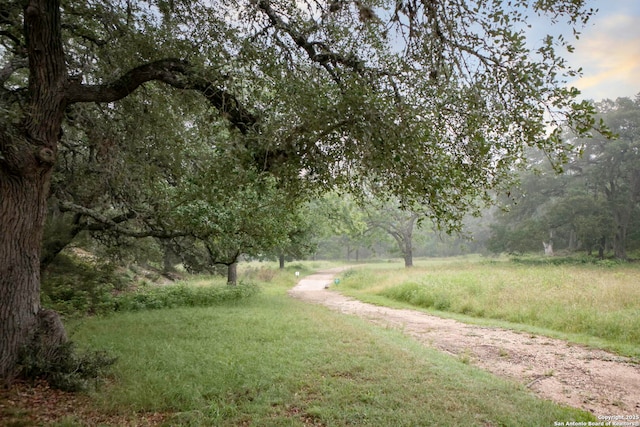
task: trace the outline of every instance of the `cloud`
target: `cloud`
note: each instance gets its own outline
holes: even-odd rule
[[[570,83],[581,90],[584,98],[598,100],[606,98],[615,98],[623,96],[632,97],[640,92],[640,37],[640,15],[619,13],[613,15],[603,16],[592,26],[583,31],[583,36],[575,43],[576,53],[569,59],[573,66],[583,68],[583,77]]]

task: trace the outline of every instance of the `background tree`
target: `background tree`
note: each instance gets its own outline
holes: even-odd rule
[[[176,204],[176,225],[182,229],[190,230],[191,235],[204,246],[207,261],[205,265],[224,264],[228,270],[228,282],[234,285],[237,281],[236,267],[240,256],[245,255],[257,257],[273,252],[289,243],[289,236],[298,224],[297,207],[287,194],[278,190],[272,177],[261,173],[256,177],[254,172],[229,166],[221,168],[217,167],[202,171],[200,178],[207,182],[219,182],[224,179],[227,187],[210,186],[206,187],[197,183],[190,189],[180,191],[175,197],[180,199]],[[230,198],[229,189],[234,196]]]
[[[416,211],[401,209],[392,201],[383,202],[371,200],[366,209],[367,217],[367,223],[369,227],[379,229],[391,236],[395,242],[399,252],[403,258],[405,267],[409,268],[413,266],[414,241],[414,229],[422,215]]]
[[[565,87],[563,78],[574,75],[557,52],[569,47],[563,39],[547,36],[534,52],[527,47],[524,27],[529,13],[563,17],[579,28],[594,12],[571,0],[520,3],[504,9],[501,2],[483,2],[471,9],[465,1],[439,2],[386,2],[299,3],[286,0],[232,1],[85,2],[48,0],[0,1],[0,110],[4,112],[0,125],[0,326],[0,377],[9,378],[15,369],[18,352],[38,331],[41,244],[53,169],[58,162],[61,135],[67,112],[79,103],[109,105],[156,81],[178,97],[185,91],[197,91],[234,129],[230,145],[241,158],[250,158],[280,179],[281,188],[310,186],[326,188],[336,184],[357,192],[363,179],[398,195],[407,205],[416,202],[429,207],[430,216],[453,227],[489,191],[502,183],[527,146],[535,146],[561,158],[567,147],[560,140],[560,130],[548,133],[549,126],[566,123],[586,133],[593,123],[589,105],[575,103],[576,91]],[[42,334],[53,335],[42,322]]]
[[[540,241],[546,241],[552,234],[554,247],[571,252],[582,249],[591,254],[596,249],[600,258],[605,257],[605,252],[609,247],[616,258],[627,259],[627,249],[639,247],[636,235],[629,239],[629,233],[640,220],[640,151],[638,131],[640,120],[638,97],[633,101],[627,97],[613,101],[607,100],[594,104],[601,118],[618,137],[613,139],[595,135],[591,138],[578,139],[573,142],[582,147],[582,155],[571,157],[565,167],[564,173],[559,176],[532,157],[529,164],[538,164],[539,172],[527,172],[521,175],[521,186],[511,193],[512,203],[508,203],[509,211],[498,217],[490,244],[493,251],[540,251]]]
[[[565,249],[570,252],[584,248],[590,255],[595,248],[602,259],[604,248],[603,238],[611,233],[611,219],[598,200],[591,195],[580,192],[569,191],[565,197],[552,201],[545,216],[545,221],[553,231],[554,239],[562,242]]]
[[[596,104],[596,109],[612,131],[618,135],[614,141],[596,136],[591,139],[582,139],[584,154],[575,164],[575,168],[582,171],[588,188],[598,197],[611,218],[613,233],[611,240],[615,258],[627,259],[628,236],[632,225],[640,217],[640,94],[635,99],[619,98],[615,101],[605,100]]]
[[[339,194],[335,192],[331,192],[311,202],[311,208],[320,218],[317,222],[318,232],[320,240],[319,251],[325,256],[333,258],[358,261],[362,250],[369,247],[372,243],[366,220],[366,214],[353,197],[348,194]]]
[[[500,202],[504,209],[494,215],[496,220],[492,225],[493,232],[488,244],[489,248],[494,252],[539,252],[543,250],[543,242],[552,244],[557,243],[557,231],[555,226],[548,222],[547,212],[551,203],[564,197],[567,185],[567,177],[563,175],[557,175],[551,166],[543,158],[532,153],[533,157],[529,159],[528,164],[532,165],[532,170],[521,172],[519,185],[508,192],[503,193]]]
[[[286,240],[280,243],[275,252],[278,259],[280,269],[284,269],[286,261],[297,259],[304,259],[315,252],[317,248],[318,229],[320,220],[318,215],[311,211],[309,203],[290,208],[286,215],[290,221]],[[283,218],[278,220],[285,220]]]

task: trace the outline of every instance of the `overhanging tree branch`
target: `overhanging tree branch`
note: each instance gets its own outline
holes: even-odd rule
[[[26,58],[17,58],[8,63],[4,67],[0,69],[0,86],[4,84],[10,77],[13,73],[19,69],[28,67],[28,62]]]
[[[178,89],[198,91],[236,127],[241,133],[246,134],[257,124],[258,118],[244,107],[234,95],[216,86],[210,81],[198,74],[188,62],[177,59],[164,59],[142,65],[132,69],[116,80],[108,84],[94,85],[87,85],[71,81],[67,91],[67,104],[86,102],[104,103],[117,101],[124,98],[133,92],[143,84],[152,81],[160,81]]]
[[[112,231],[130,237],[140,238],[145,237],[153,237],[165,239],[188,236],[193,233],[181,230],[172,231],[157,229],[136,230],[120,225],[127,219],[132,219],[135,215],[128,214],[120,215],[114,218],[110,218],[91,209],[70,202],[62,201],[58,204],[62,212],[72,212],[83,215],[97,221],[100,225],[87,225],[87,229],[94,231]]]
[[[7,38],[12,41],[15,46],[15,47],[19,47],[23,44],[22,43],[18,36],[17,36],[9,31],[2,30],[1,32],[0,30],[0,36],[6,37]]]

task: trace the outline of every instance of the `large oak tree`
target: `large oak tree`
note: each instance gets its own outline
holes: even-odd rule
[[[361,182],[393,193],[406,204],[418,203],[428,206],[430,214],[445,223],[454,223],[486,192],[496,187],[522,158],[524,147],[537,146],[554,158],[569,148],[560,141],[558,126],[566,123],[585,133],[592,124],[590,108],[574,102],[577,91],[566,88],[564,79],[575,74],[561,57],[570,47],[566,39],[549,37],[527,44],[528,21],[541,15],[565,20],[579,28],[593,13],[577,0],[520,0],[505,2],[490,0],[366,0],[304,1],[282,0],[143,1],[1,0],[0,5],[0,357],[0,377],[6,379],[14,374],[20,349],[56,322],[40,308],[39,294],[41,241],[52,171],[57,162],[62,128],[71,107],[80,104],[113,104],[146,86],[160,84],[179,97],[182,91],[197,92],[233,127],[235,148],[281,180],[324,188],[336,184],[358,192]]]

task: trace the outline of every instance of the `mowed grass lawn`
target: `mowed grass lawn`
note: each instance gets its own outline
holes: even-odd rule
[[[640,358],[640,264],[569,264],[553,265],[542,262],[493,261],[477,257],[469,259],[462,258],[421,260],[411,270],[392,264],[371,265],[355,269],[345,274],[339,286],[341,292],[366,301],[385,305],[417,308],[469,322],[490,324],[544,334],[615,351],[621,354]]]
[[[393,426],[550,426],[557,422],[594,420],[589,414],[536,398],[522,386],[499,379],[451,357],[423,347],[398,331],[372,326],[361,320],[293,299],[285,293],[293,283],[293,272],[287,272],[263,285],[263,291],[245,300],[208,307],[149,310],[78,320],[68,324],[74,340],[83,347],[108,350],[118,357],[112,378],[91,397],[97,411],[116,414],[156,412],[165,414],[166,425],[219,426],[229,425],[282,426],[311,425],[340,426],[352,425]],[[74,425],[74,419],[68,419],[64,425]]]

